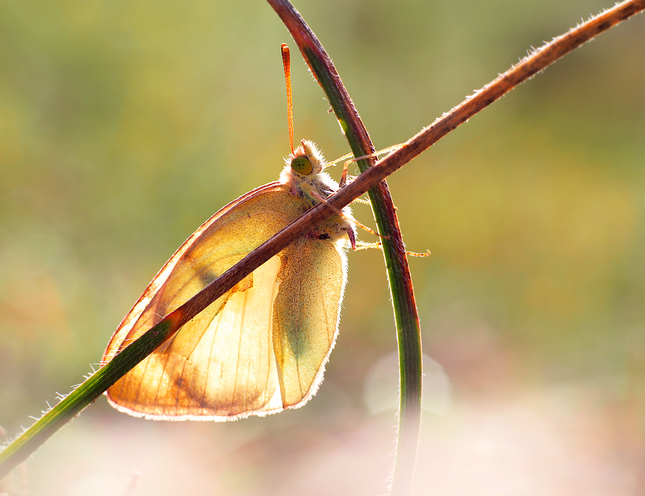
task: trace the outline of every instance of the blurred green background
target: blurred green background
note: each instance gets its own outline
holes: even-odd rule
[[[645,490],[645,117],[645,17],[639,16],[581,48],[492,106],[389,179],[408,249],[432,252],[432,257],[410,261],[422,320],[425,353],[429,358],[425,414],[415,494],[642,494]],[[260,1],[0,1],[0,423],[11,436],[85,375],[98,360],[113,330],[172,252],[210,215],[239,195],[277,178],[288,149],[284,85],[278,45],[290,37],[268,5]],[[233,423],[155,423],[120,415],[100,399],[45,445],[9,483],[14,490],[26,482],[32,495],[126,494],[130,495],[203,494],[383,494],[392,462],[397,372],[389,358],[397,346],[380,252],[370,250],[350,254],[350,271],[339,340],[318,395],[302,409]],[[404,141],[539,45],[614,2],[594,0],[538,1],[299,0],[296,4],[334,60],[378,148]],[[331,160],[349,151],[321,91],[294,50],[295,137],[314,139]],[[355,215],[369,224],[370,208],[357,204]]]

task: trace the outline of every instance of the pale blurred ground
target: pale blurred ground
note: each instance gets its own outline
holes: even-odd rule
[[[424,351],[434,362],[423,429],[415,495],[639,495],[645,493],[645,17],[641,15],[582,48],[486,110],[389,180],[409,250],[433,252],[432,257],[410,261],[423,325]],[[188,235],[221,206],[252,188],[276,179],[288,149],[279,44],[290,39],[276,16],[264,2],[149,2],[0,0],[0,422],[12,435],[87,373],[99,359],[111,333],[159,268]],[[377,250],[350,254],[350,276],[338,343],[319,394],[302,410],[232,423],[152,423],[113,412],[102,397],[38,451],[26,466],[30,495],[120,495],[154,495],[189,494],[266,495],[382,494],[392,462],[395,414],[377,401],[396,393],[393,382],[374,378],[372,370],[397,348],[381,258]],[[542,1],[301,1],[296,4],[329,50],[378,148],[402,142],[537,46],[611,3],[594,0]],[[314,139],[332,159],[348,151],[320,90],[294,57],[295,135]],[[360,221],[369,222],[369,209],[359,205],[354,209]]]

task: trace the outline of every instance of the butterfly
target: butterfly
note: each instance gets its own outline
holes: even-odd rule
[[[346,283],[347,265],[346,248],[355,245],[356,234],[349,207],[345,207],[254,271],[185,325],[171,338],[108,389],[108,401],[121,412],[153,419],[232,420],[252,415],[264,415],[302,406],[314,395],[322,380],[325,366],[337,336],[340,307]],[[288,158],[278,181],[260,187],[244,195],[223,208],[202,225],[177,251],[163,267],[112,336],[103,357],[104,363],[223,273],[306,211],[325,199],[339,187],[324,170],[325,160],[314,143],[305,140]]]

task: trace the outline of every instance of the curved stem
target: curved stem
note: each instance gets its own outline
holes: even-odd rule
[[[417,456],[422,407],[422,350],[420,324],[406,252],[396,212],[387,183],[383,181],[368,191],[373,213],[382,240],[383,252],[392,301],[398,343],[400,374],[400,400],[396,458],[391,490],[392,494],[407,494],[411,486]],[[308,65],[328,98],[355,157],[361,157],[372,154],[375,150],[368,133],[333,63],[319,41],[301,16],[287,0],[267,0],[290,31]],[[369,170],[376,161],[372,158],[357,161],[361,173]]]

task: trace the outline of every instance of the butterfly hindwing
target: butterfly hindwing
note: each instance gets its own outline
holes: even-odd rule
[[[339,315],[339,306],[344,288],[346,270],[344,256],[333,242],[325,239],[315,239],[302,237],[285,250],[288,263],[284,265],[280,274],[281,282],[280,290],[275,301],[273,331],[275,352],[280,374],[280,385],[285,406],[298,404],[304,398],[314,394],[322,378],[325,364],[336,338]]]

